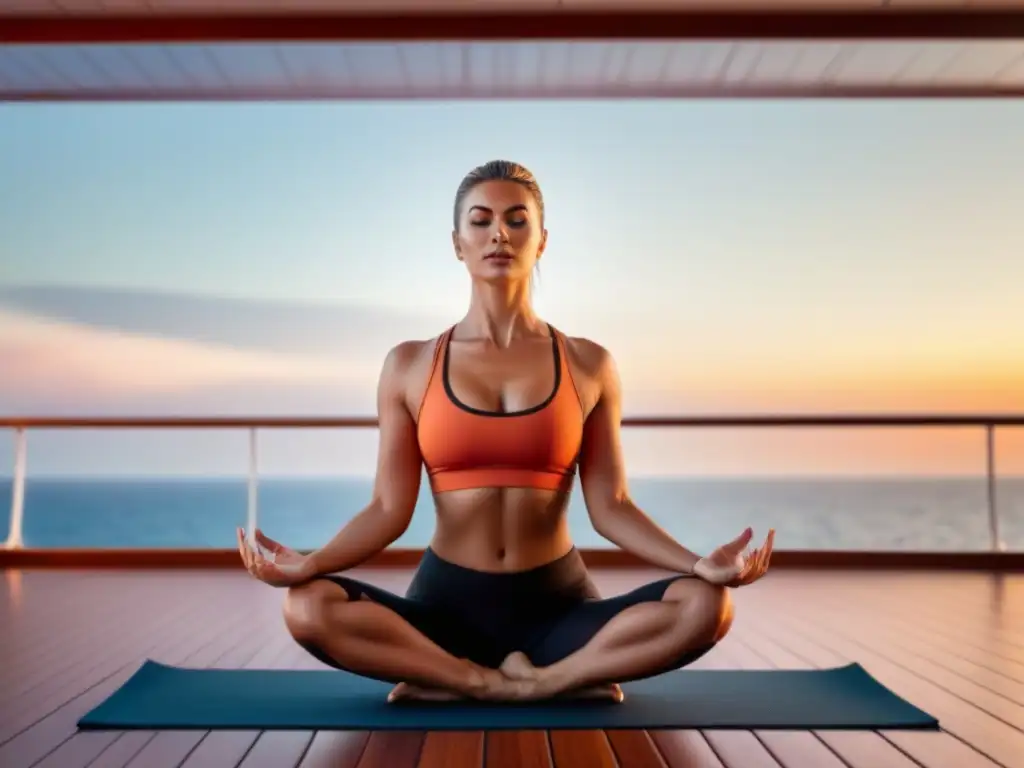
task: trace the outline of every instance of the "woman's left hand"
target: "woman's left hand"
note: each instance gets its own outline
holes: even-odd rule
[[[770,529],[763,546],[752,551],[745,551],[754,534],[749,526],[742,534],[732,541],[719,547],[709,555],[700,559],[694,566],[693,573],[700,578],[710,583],[727,587],[737,587],[751,584],[759,579],[767,572],[774,541],[774,529]]]

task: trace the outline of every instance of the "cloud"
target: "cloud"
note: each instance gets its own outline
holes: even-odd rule
[[[60,285],[0,286],[0,411],[11,413],[47,413],[118,414],[141,413],[295,414],[372,413],[376,380],[387,349],[405,338],[429,338],[443,327],[442,318],[385,308],[228,298],[142,290]]]
[[[0,288],[0,308],[66,323],[157,338],[183,340],[225,348],[266,351],[291,355],[321,356],[344,361],[372,361],[378,366],[386,349],[407,338],[430,338],[443,328],[444,319],[420,312],[342,304],[323,304],[209,296],[133,289],[60,285],[25,285]]]
[[[239,412],[258,407],[258,412],[298,406],[329,406],[341,392],[350,402],[373,389],[379,363],[356,364],[341,358],[234,348],[225,345],[161,338],[84,326],[0,310],[0,403],[7,412],[113,411],[118,412],[145,407],[155,412]]]

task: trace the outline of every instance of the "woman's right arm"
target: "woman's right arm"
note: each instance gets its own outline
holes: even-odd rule
[[[356,566],[384,549],[404,533],[411,521],[419,493],[422,461],[418,445],[415,422],[408,408],[406,394],[407,372],[419,353],[420,343],[406,342],[395,347],[389,352],[383,365],[378,385],[379,444],[375,482],[371,501],[324,546],[309,556],[310,577],[347,570]]]

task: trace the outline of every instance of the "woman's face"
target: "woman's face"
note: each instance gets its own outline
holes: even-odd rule
[[[489,181],[478,184],[465,197],[461,207],[458,230],[452,234],[457,258],[464,262],[471,276],[484,281],[527,281],[544,249],[546,233],[542,226],[539,208],[531,191],[521,184],[513,181]]]

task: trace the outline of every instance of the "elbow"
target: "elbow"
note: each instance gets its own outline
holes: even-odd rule
[[[594,529],[597,533],[605,538],[611,538],[619,527],[618,523],[627,518],[632,511],[636,509],[629,497],[628,493],[622,492],[617,492],[588,504],[589,518]]]
[[[407,531],[411,523],[415,507],[415,501],[378,499],[375,504],[379,516],[387,533],[388,543],[395,541]]]
[[[602,505],[591,509],[589,516],[594,530],[600,535],[605,538],[609,538],[610,532],[614,526],[615,513],[614,508],[610,505]]]

